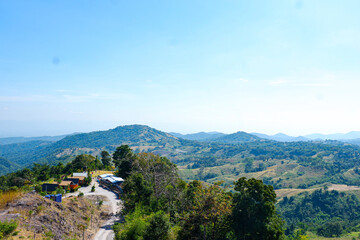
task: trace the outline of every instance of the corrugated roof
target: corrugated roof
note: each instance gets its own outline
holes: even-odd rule
[[[113,176],[108,176],[102,179],[108,181],[112,183],[120,183],[125,181],[121,178],[120,177],[116,177],[112,175]]]
[[[73,177],[88,177],[88,173],[87,172],[84,172],[80,173],[73,173]]]
[[[67,186],[71,184],[73,182],[71,181],[63,181],[58,185],[61,186]]]
[[[113,174],[101,174],[103,175],[99,175],[99,177],[103,178],[111,176],[113,176]]]
[[[83,180],[86,178],[83,176],[74,176],[70,178],[80,179],[78,180]]]
[[[114,180],[121,182],[119,181],[123,182],[125,180],[120,177],[116,177],[114,176],[111,178],[116,179]]]

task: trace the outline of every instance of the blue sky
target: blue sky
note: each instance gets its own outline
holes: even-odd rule
[[[360,1],[303,0],[265,1],[195,1],[118,1],[114,0],[92,1],[26,1],[1,0],[0,5],[0,137],[51,135],[107,129],[126,124],[145,124],[161,130],[188,133],[202,131],[220,131],[228,133],[239,131],[271,133],[284,132],[293,136],[316,132],[327,133],[360,130],[360,109],[357,105],[360,101],[360,16],[358,12]]]

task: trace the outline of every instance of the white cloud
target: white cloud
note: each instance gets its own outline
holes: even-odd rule
[[[51,99],[53,99],[53,97],[48,95],[30,95],[28,96],[0,96],[0,102],[34,102],[47,101]]]
[[[268,81],[269,86],[274,86],[295,87],[330,87],[335,86],[336,81],[338,80],[336,75],[332,74],[321,74],[323,75],[314,74],[314,76],[309,75],[311,74],[305,74],[307,75],[296,77],[287,77],[281,78],[274,80]]]

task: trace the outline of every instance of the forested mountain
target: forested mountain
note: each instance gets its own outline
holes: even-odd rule
[[[18,165],[14,163],[9,161],[6,159],[2,157],[0,157],[0,172],[4,174],[12,172],[17,170],[18,168],[19,170],[19,166]]]
[[[202,141],[209,141],[209,140],[225,136],[226,134],[218,132],[202,132],[190,134],[183,134],[172,132],[170,134],[176,137],[189,140]]]
[[[254,135],[241,131],[235,133],[226,135],[221,137],[216,138],[209,140],[212,142],[225,143],[234,144],[248,142],[256,141],[262,139]]]
[[[56,148],[100,148],[110,146],[118,146],[122,144],[126,144],[132,146],[154,146],[164,145],[168,144],[174,146],[179,146],[183,144],[186,140],[176,138],[170,134],[142,125],[128,125],[126,126],[122,126],[112,129],[105,131],[99,131],[87,133],[78,134],[67,137],[57,142],[53,146]]]
[[[129,145],[140,151],[152,151],[156,146],[163,150],[176,148],[185,145],[189,140],[179,139],[167,133],[156,130],[147,126],[139,125],[120,126],[106,131],[101,131],[71,135],[64,138],[57,142],[39,141],[34,141],[14,144],[0,145],[0,154],[11,162],[17,164],[18,168],[25,167],[35,162],[52,163],[63,160],[68,161],[74,156],[81,153],[98,154],[104,149],[111,151],[115,150],[117,146],[125,144]],[[0,171],[0,175],[6,172]]]

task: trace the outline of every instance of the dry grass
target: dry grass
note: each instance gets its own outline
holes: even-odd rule
[[[96,172],[94,171],[92,175],[92,177],[96,177],[103,174],[115,174],[115,172],[113,171],[97,170]]]
[[[20,197],[23,193],[24,192],[19,191],[8,191],[6,192],[0,193],[0,208],[4,208],[8,202],[9,203],[12,202]]]

